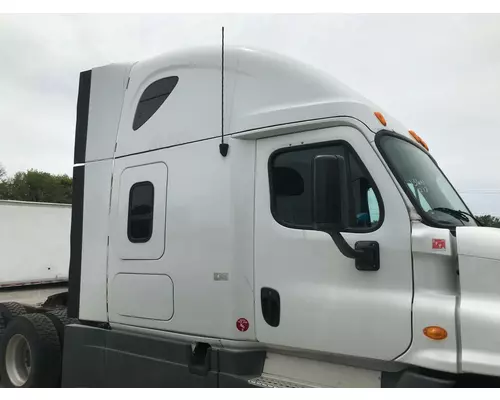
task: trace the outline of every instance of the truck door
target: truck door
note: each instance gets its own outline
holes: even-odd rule
[[[111,207],[111,224],[108,263],[108,310],[110,322],[154,328],[172,318],[174,312],[173,283],[166,270],[167,266],[163,261],[166,243],[166,207],[168,172],[167,165],[158,159],[154,159],[152,153],[116,158],[113,177],[113,189]]]
[[[258,140],[256,164],[255,271],[256,332],[259,341],[272,345],[384,360],[395,359],[407,349],[411,341],[412,274],[409,215],[401,196],[380,160],[362,133],[354,128],[345,126]],[[328,234],[314,229],[312,225],[312,204],[311,167],[314,156],[323,155],[341,155],[346,160],[350,203],[348,211],[349,227],[341,233],[352,248],[360,241],[378,242],[380,251],[380,269],[375,271],[356,270],[355,261],[344,256]]]

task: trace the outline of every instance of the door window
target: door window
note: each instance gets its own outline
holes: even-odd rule
[[[380,210],[376,196],[374,191],[371,187],[367,192],[368,210],[369,208],[370,225],[375,226],[378,222],[380,218]]]
[[[312,188],[312,165],[314,157],[321,155],[337,155],[345,158],[349,184],[349,207],[347,211],[349,224],[348,230],[374,230],[380,225],[382,213],[380,197],[368,172],[354,152],[346,143],[339,143],[309,147],[300,146],[296,148],[289,148],[276,152],[271,156],[270,171],[271,206],[274,217],[277,222],[289,227],[303,229],[313,229]]]
[[[151,238],[153,230],[154,189],[152,182],[140,182],[133,185],[130,190],[129,201],[128,226],[128,237],[131,242],[136,243],[145,243]]]

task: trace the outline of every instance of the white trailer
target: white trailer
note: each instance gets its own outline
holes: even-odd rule
[[[243,48],[227,48],[222,66],[219,49],[209,48],[176,52],[137,63],[112,65],[81,72],[77,111],[68,308],[51,311],[49,306],[11,314],[0,344],[0,371],[6,386],[123,387],[241,387],[294,387],[347,386],[373,387],[498,385],[500,374],[500,285],[500,229],[481,228],[429,152],[427,144],[380,108],[327,75],[303,63],[265,52]]]
[[[18,302],[30,305],[35,305],[45,301],[47,297],[67,290],[69,263],[69,247],[71,220],[71,205],[37,202],[31,202],[0,200],[0,302]]]
[[[69,266],[69,253],[71,218],[71,205],[47,203],[0,200],[0,288],[14,287],[67,282]]]

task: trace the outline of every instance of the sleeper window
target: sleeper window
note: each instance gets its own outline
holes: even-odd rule
[[[152,83],[145,89],[138,103],[133,122],[133,129],[134,131],[138,129],[143,125],[154,115],[174,89],[178,82],[179,79],[176,75],[171,77],[163,78]]]
[[[131,242],[136,243],[145,243],[151,238],[153,230],[154,191],[154,185],[150,182],[140,182],[133,185],[130,190],[129,201],[128,228],[128,237]]]
[[[290,148],[273,155],[270,164],[271,205],[274,217],[281,224],[296,228],[313,229],[312,188],[312,165],[314,157],[318,155],[337,155],[345,158],[349,182],[349,209],[344,211],[348,213],[349,229],[369,230],[378,226],[380,218],[380,205],[369,176],[365,169],[354,155],[348,146],[342,143],[311,147],[300,147],[296,149]]]

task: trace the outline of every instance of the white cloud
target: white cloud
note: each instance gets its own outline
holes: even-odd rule
[[[495,119],[500,108],[500,15],[351,15],[347,14],[269,15],[167,15],[76,15],[20,15],[0,16],[0,47],[2,51],[2,73],[0,77],[0,144],[0,160],[10,173],[32,167],[59,173],[71,173],[78,76],[80,71],[113,62],[141,60],[180,47],[220,43],[220,26],[226,26],[226,43],[233,45],[246,45],[268,49],[299,58],[329,72],[373,101],[420,134],[429,143],[433,155],[458,189],[500,189],[500,159],[498,152],[500,141]],[[474,211],[500,214],[500,195],[469,194],[466,198]]]

